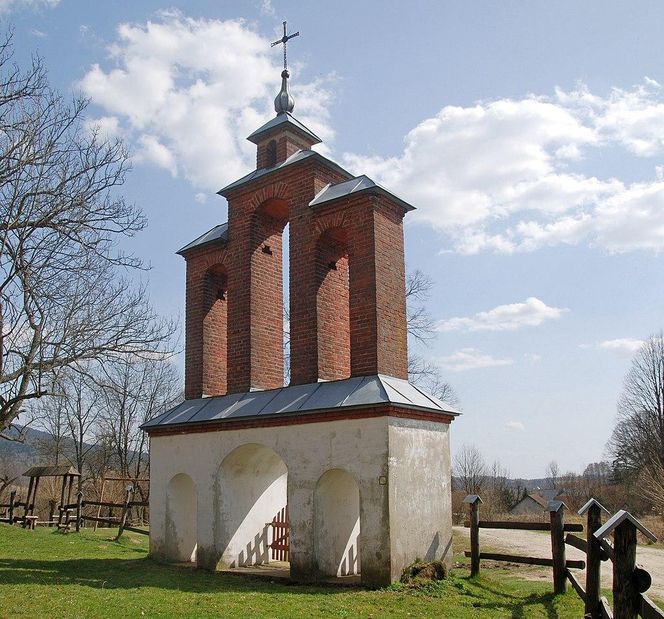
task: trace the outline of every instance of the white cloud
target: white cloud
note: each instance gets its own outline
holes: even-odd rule
[[[194,198],[197,203],[202,204],[206,203],[207,201],[207,194],[202,192],[199,192],[195,194]]]
[[[450,236],[455,251],[471,254],[486,250],[503,253],[531,251],[548,246],[585,243],[618,252],[638,249],[664,251],[664,183],[660,170],[651,181],[630,183],[618,178],[600,178],[586,172],[602,148],[625,148],[627,159],[664,154],[664,89],[650,78],[630,90],[615,89],[606,97],[595,96],[583,84],[570,93],[558,89],[553,97],[530,96],[479,103],[471,107],[446,106],[435,116],[425,120],[406,135],[404,150],[398,157],[384,158],[345,154],[344,161],[353,171],[366,173],[419,207],[408,219],[434,228]]]
[[[39,10],[45,8],[54,8],[59,4],[60,0],[0,0],[0,14],[5,14],[25,9]]]
[[[640,349],[645,344],[643,340],[628,338],[620,338],[616,339],[602,341],[598,346],[602,349],[612,352],[624,358],[632,358]]]
[[[122,132],[119,123],[119,118],[112,116],[101,116],[103,117],[87,120],[85,124],[86,128],[89,132],[97,132],[102,139],[112,139],[120,136]]]
[[[121,24],[117,29],[117,38],[109,48],[109,68],[94,64],[80,81],[80,88],[109,116],[118,117],[126,138],[137,150],[137,160],[162,166],[172,174],[184,176],[198,189],[217,190],[223,185],[243,175],[255,166],[255,147],[244,138],[274,115],[272,103],[280,85],[280,55],[243,20],[191,19],[176,11],[162,11],[155,20],[142,24]],[[331,96],[325,87],[325,80],[320,80],[307,84],[296,80],[293,88],[298,118],[324,139],[332,139],[327,110]]]
[[[500,305],[488,311],[478,313],[471,317],[456,317],[441,321],[437,326],[437,330],[442,332],[457,331],[513,331],[526,326],[538,326],[549,320],[559,319],[568,309],[547,306],[544,302],[535,297],[528,297],[525,302]]]
[[[272,0],[258,0],[258,5],[261,15],[274,16],[276,12],[272,4]]]
[[[524,358],[532,363],[537,363],[542,360],[542,356],[538,354],[534,353],[524,353]]]
[[[525,426],[522,422],[518,421],[510,421],[505,424],[505,426],[508,430],[517,431],[525,431]]]
[[[508,358],[495,358],[476,349],[472,348],[463,348],[449,356],[438,358],[437,363],[443,368],[455,372],[510,365],[514,362]]]

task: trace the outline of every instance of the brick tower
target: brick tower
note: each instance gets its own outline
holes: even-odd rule
[[[293,100],[288,91],[289,70],[283,68],[281,89],[275,101],[276,116],[247,138],[257,146],[256,169],[218,192],[228,200],[228,222],[217,226],[178,251],[186,261],[186,322],[185,403],[143,426],[151,438],[152,553],[163,558],[190,556],[189,547],[180,540],[189,536],[198,565],[205,567],[251,565],[268,560],[257,542],[265,533],[265,548],[274,548],[268,533],[248,530],[251,521],[259,531],[277,512],[288,515],[290,574],[298,580],[360,572],[366,584],[386,584],[398,578],[404,566],[418,557],[451,559],[450,473],[448,427],[457,412],[408,382],[403,217],[413,207],[365,176],[355,176],[311,148],[321,140],[293,116]],[[289,251],[290,382],[284,387],[283,251]],[[196,522],[178,512],[182,496],[198,493]],[[282,247],[285,225],[289,224],[289,247]],[[332,530],[337,531],[329,543],[321,541]]]

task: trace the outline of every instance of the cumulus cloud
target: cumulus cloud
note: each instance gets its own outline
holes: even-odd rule
[[[488,311],[480,312],[470,317],[456,317],[441,321],[437,325],[437,330],[442,332],[457,331],[513,331],[528,326],[538,326],[549,320],[559,319],[568,309],[547,306],[544,302],[535,297],[529,297],[524,302],[501,305]]]
[[[583,85],[570,92],[559,90],[549,97],[531,95],[520,99],[506,99],[479,103],[471,107],[445,106],[437,115],[418,124],[406,137],[402,154],[388,158],[345,154],[344,161],[351,170],[368,174],[419,207],[409,218],[447,234],[455,250],[467,254],[489,251],[508,253],[530,251],[549,246],[585,243],[618,252],[640,249],[660,251],[664,248],[664,182],[658,170],[650,181],[629,183],[619,178],[603,178],[587,173],[602,148],[622,148],[628,159],[658,156],[664,153],[664,91],[656,81],[649,79],[630,90],[615,89],[605,97],[594,95]]]
[[[110,117],[119,118],[120,127],[136,154],[138,161],[160,166],[172,174],[185,177],[198,189],[214,191],[252,169],[255,163],[255,146],[245,140],[246,136],[274,115],[272,102],[280,84],[279,54],[270,49],[269,41],[258,34],[243,20],[193,19],[175,11],[162,11],[155,19],[143,24],[124,23],[118,26],[116,39],[108,49],[108,63],[91,65],[79,84],[84,93]],[[326,88],[324,78],[311,83],[296,82],[292,90],[296,101],[298,118],[324,139],[330,140],[333,135],[328,122],[327,110],[331,94]]]
[[[60,0],[0,0],[0,14],[5,14],[25,9],[43,9],[54,8],[59,4]]]
[[[620,338],[616,339],[603,341],[599,344],[599,348],[612,352],[624,358],[632,358],[644,344],[644,341],[639,339],[625,338]]]
[[[513,360],[506,358],[496,358],[492,356],[474,348],[463,348],[451,355],[439,358],[435,361],[443,368],[455,372],[509,365],[513,364]]]
[[[515,431],[525,431],[525,426],[522,422],[518,421],[510,421],[505,424],[505,426],[508,430]]]

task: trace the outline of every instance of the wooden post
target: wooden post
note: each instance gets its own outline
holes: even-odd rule
[[[566,591],[566,564],[564,530],[564,504],[560,501],[550,501],[549,508],[551,524],[551,536],[553,567],[554,594],[564,594]]]
[[[106,481],[105,477],[102,477],[102,482],[100,491],[99,502],[103,502],[104,496],[105,485]],[[94,520],[93,531],[97,531],[98,521],[99,517],[100,519],[102,506],[101,507],[101,503],[98,507],[96,516],[97,520]]]
[[[470,515],[470,534],[471,556],[471,577],[479,575],[480,569],[480,551],[479,538],[480,506],[482,502],[481,498],[477,495],[467,495],[463,501],[469,505]]]
[[[597,503],[593,503],[589,508],[587,512],[587,557],[585,613],[588,618],[597,619],[601,618],[600,595],[601,546],[599,540],[595,537],[594,533],[602,527],[602,507]]]
[[[63,512],[62,509],[65,504],[65,498],[66,480],[66,476],[62,475],[62,485],[61,490],[60,505],[58,521],[58,528],[62,523]]]
[[[83,495],[83,493],[80,489],[77,493],[77,501],[76,516],[76,520],[75,529],[77,533],[80,532],[81,515]]]
[[[25,528],[27,525],[27,517],[29,513],[30,504],[34,482],[34,477],[30,477],[29,485],[28,490],[26,501],[24,506],[24,510],[22,526]]]
[[[116,539],[117,541],[121,536],[124,529],[130,508],[131,499],[134,491],[133,486],[128,486],[126,490],[126,496],[121,515],[118,533]]]
[[[14,518],[14,506],[16,494],[16,490],[12,490],[10,493],[9,511],[8,512],[9,520],[9,524],[13,526]]]
[[[614,534],[613,588],[614,619],[636,619],[638,612],[638,592],[633,578],[636,564],[637,529],[632,521],[625,519],[616,528]]]

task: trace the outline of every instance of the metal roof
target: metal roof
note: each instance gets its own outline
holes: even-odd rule
[[[351,174],[334,162],[315,151],[308,150],[299,150],[283,161],[270,168],[263,168],[255,170],[221,189],[217,193],[225,197],[228,192],[264,176],[270,174],[290,165],[312,158],[351,178]]]
[[[196,247],[202,246],[212,242],[220,240],[223,242],[228,242],[228,223],[223,223],[216,226],[180,249],[175,253],[182,254]]]
[[[288,386],[277,389],[203,398],[185,401],[167,412],[143,424],[142,428],[148,430],[155,428],[217,421],[282,416],[297,416],[323,410],[352,408],[383,404],[393,404],[455,416],[461,414],[442,401],[426,393],[421,389],[405,380],[382,375],[375,375],[334,381]]]
[[[377,193],[385,196],[395,201],[407,211],[415,210],[415,208],[365,175],[361,175],[344,182],[334,185],[329,184],[320,191],[309,204],[311,208],[335,200],[352,195],[366,192],[369,193]]]
[[[249,135],[246,139],[256,144],[264,138],[265,134],[276,128],[289,128],[293,130],[297,133],[304,134],[312,144],[322,143],[320,138],[288,112],[282,112]]]
[[[23,473],[23,476],[28,477],[53,477],[70,475],[75,476],[80,476],[79,472],[69,465],[61,465],[59,466],[36,466]]]
[[[628,512],[624,510],[620,510],[613,516],[599,529],[593,534],[596,538],[601,540],[611,534],[623,521],[627,520],[633,524],[639,531],[654,543],[657,541],[657,537],[648,529],[642,524],[632,515]]]

